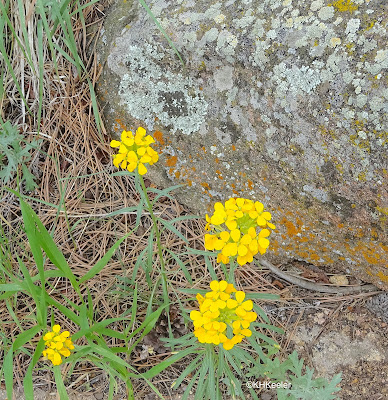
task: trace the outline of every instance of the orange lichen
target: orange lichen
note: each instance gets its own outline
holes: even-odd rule
[[[236,146],[234,145],[232,145],[232,150],[235,151],[236,151]]]
[[[362,254],[367,262],[371,264],[375,264],[379,262],[380,257],[378,254],[374,253],[374,251],[370,249],[364,249],[362,252]]]
[[[250,190],[251,189],[253,188],[253,182],[250,180],[249,179],[247,183]]]
[[[351,13],[356,10],[358,9],[358,5],[354,4],[351,0],[339,0],[331,4],[328,5],[330,6],[334,6],[338,11],[343,12],[348,11]]]
[[[309,255],[308,252],[304,251],[297,251],[295,252],[303,258],[307,259]]]
[[[210,188],[209,184],[205,182],[202,182],[201,184],[202,188],[203,186],[204,188],[209,190]]]
[[[351,245],[347,243],[344,243],[345,248],[349,253],[355,257],[359,257],[361,254],[367,263],[375,265],[386,265],[386,261],[384,256],[381,255],[386,255],[388,247],[380,243],[369,242],[366,246],[365,242],[358,241],[355,245]]]
[[[161,132],[157,130],[156,130],[153,135],[154,139],[160,143],[161,145],[165,145],[165,140],[164,140],[162,132]]]
[[[222,180],[224,179],[222,175],[221,176],[221,171],[219,170],[217,170],[215,171],[218,176],[219,179]]]
[[[178,171],[177,170],[174,174],[177,179],[179,179],[180,175],[180,172]]]
[[[126,125],[118,118],[116,119],[115,120],[116,124],[115,125],[115,130],[126,130]]]
[[[376,276],[380,278],[381,281],[388,283],[388,276],[383,273],[384,272],[379,271]]]
[[[274,239],[273,240],[272,238],[270,243],[269,250],[272,252],[270,253],[278,254],[279,252],[279,248],[280,246],[278,241]]]
[[[220,161],[218,158],[215,158],[215,162],[218,164]]]
[[[177,161],[177,156],[172,156],[168,158],[167,157],[166,164],[167,166],[172,167],[176,165]]]
[[[298,230],[292,222],[284,218],[282,218],[280,222],[281,224],[286,226],[287,230],[287,234],[290,236],[295,236],[298,232]]]
[[[329,264],[333,264],[334,262],[334,261],[331,257],[324,255],[323,256],[324,261],[325,259],[325,263]]]

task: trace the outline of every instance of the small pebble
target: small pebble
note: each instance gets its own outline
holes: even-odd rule
[[[330,283],[331,283],[337,286],[345,286],[349,284],[348,278],[344,275],[334,275],[329,278]]]

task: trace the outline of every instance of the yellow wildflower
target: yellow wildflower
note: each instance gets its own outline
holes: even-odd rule
[[[263,204],[259,202],[241,198],[230,198],[224,205],[219,202],[215,203],[214,208],[214,214],[210,217],[206,214],[206,230],[212,233],[205,234],[205,248],[209,250],[214,250],[218,252],[217,261],[225,264],[229,263],[231,257],[237,257],[237,261],[240,266],[253,261],[253,256],[260,252],[260,254],[264,254],[269,245],[269,240],[266,238],[271,234],[268,228],[273,229],[277,228],[270,222],[271,214],[264,210]],[[259,227],[260,229],[259,233],[256,232]]]
[[[149,135],[146,136],[146,130],[140,126],[137,130],[135,135],[130,131],[123,131],[121,135],[121,141],[113,140],[111,141],[110,146],[114,148],[119,148],[119,153],[113,156],[113,164],[117,167],[121,166],[121,168],[126,169],[132,173],[137,168],[140,175],[143,175],[148,171],[144,164],[149,164],[151,165],[157,162],[159,157],[157,152],[151,148],[150,144],[154,143],[154,139]]]
[[[60,333],[61,328],[60,325],[55,325],[52,327],[52,331],[50,331],[43,336],[47,349],[43,351],[43,355],[53,363],[53,365],[60,365],[62,362],[62,357],[68,357],[72,353],[69,351],[74,349],[74,346],[70,337],[70,333],[67,331]]]
[[[199,305],[199,310],[192,310],[189,317],[193,320],[194,328],[194,334],[198,339],[200,343],[222,344],[225,350],[230,350],[237,344],[241,342],[244,338],[253,335],[249,328],[250,323],[256,320],[257,314],[252,312],[253,304],[251,300],[245,301],[245,293],[241,291],[237,291],[233,285],[223,280],[221,281],[211,281],[210,286],[211,291],[205,294],[205,298],[198,293],[197,298]],[[227,332],[228,327],[233,336],[228,338],[229,331]]]

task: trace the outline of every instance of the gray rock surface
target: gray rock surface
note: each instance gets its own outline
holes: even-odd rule
[[[370,298],[366,303],[366,307],[380,318],[387,323],[388,323],[388,292],[384,292]]]
[[[100,60],[104,67],[99,83],[99,97],[105,106],[106,125],[112,134],[142,126],[156,137],[161,159],[150,171],[151,178],[164,187],[179,183],[187,185],[177,193],[179,199],[197,212],[204,213],[217,201],[236,196],[262,201],[271,213],[278,229],[271,237],[271,246],[266,255],[272,262],[298,258],[317,265],[336,265],[360,278],[388,289],[387,190],[387,127],[388,93],[387,4],[385,0],[308,0],[301,2],[290,0],[192,1],[153,1],[149,6],[185,60],[185,69],[152,20],[138,2],[119,0],[110,10],[98,45]]]

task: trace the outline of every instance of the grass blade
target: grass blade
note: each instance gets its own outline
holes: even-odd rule
[[[92,278],[96,275],[104,268],[111,258],[116,250],[120,245],[129,235],[133,233],[133,230],[129,232],[124,236],[116,241],[114,244],[102,258],[79,280],[79,284],[81,284]]]
[[[186,243],[188,244],[189,243],[187,239],[168,221],[161,218],[158,220],[169,230],[174,233]]]
[[[166,249],[169,254],[173,257],[178,264],[180,268],[183,272],[187,280],[190,284],[193,284],[192,278],[185,265],[182,261],[172,250]]]
[[[188,348],[183,350],[182,350],[168,358],[168,359],[161,362],[146,372],[142,374],[143,379],[144,378],[151,379],[157,375],[169,366],[178,361],[182,358],[190,354],[194,354],[193,349],[194,348]],[[197,350],[196,346],[194,349]]]
[[[147,5],[144,0],[139,0],[140,4],[141,4],[152,19],[160,31],[164,36],[168,42],[169,44],[176,54],[181,62],[183,67],[185,67],[185,65],[178,51],[169,37],[158,21],[155,17],[152,12]]]
[[[41,339],[38,344],[35,350],[34,354],[30,363],[27,369],[26,374],[23,380],[23,385],[25,397],[26,400],[34,400],[33,384],[32,375],[33,368],[37,363],[38,362],[45,347],[43,339]]]
[[[53,368],[55,380],[58,392],[61,400],[69,400],[63,380],[60,367],[58,366],[54,366]]]

